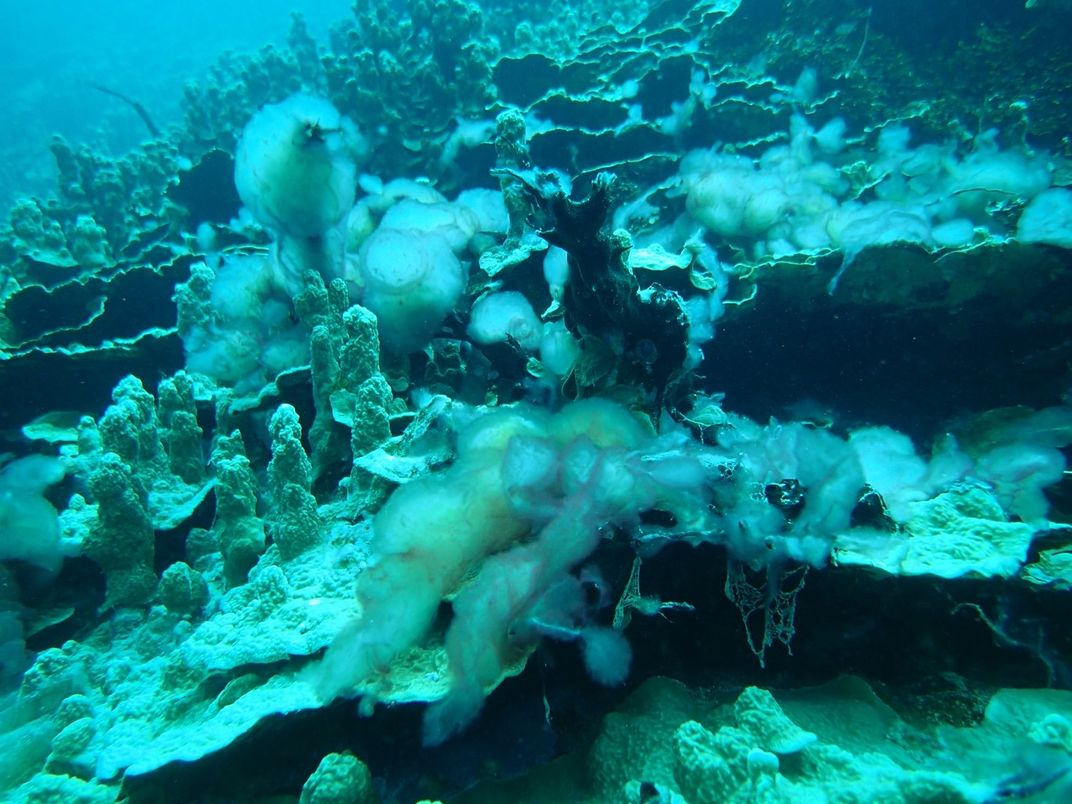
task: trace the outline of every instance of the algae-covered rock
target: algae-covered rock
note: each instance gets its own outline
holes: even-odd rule
[[[379,800],[372,786],[372,779],[368,767],[359,759],[349,754],[328,754],[321,761],[317,768],[303,786],[300,798],[300,804],[371,804]]]
[[[183,562],[177,562],[169,566],[162,574],[158,589],[160,600],[170,612],[181,615],[193,614],[208,602],[209,596],[208,587],[202,575]]]

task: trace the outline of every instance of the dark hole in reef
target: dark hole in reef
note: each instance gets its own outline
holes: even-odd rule
[[[205,222],[225,224],[238,214],[241,203],[234,181],[234,158],[227,152],[218,149],[210,151],[195,165],[189,169],[180,172],[178,182],[169,188],[167,194],[170,199],[187,209],[194,224]]]

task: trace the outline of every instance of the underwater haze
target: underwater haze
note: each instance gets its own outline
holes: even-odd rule
[[[91,88],[99,84],[141,100],[161,126],[177,121],[183,84],[201,77],[224,50],[253,51],[268,43],[284,43],[292,12],[300,12],[315,35],[324,36],[330,23],[346,15],[350,5],[344,0],[324,0],[306,3],[271,0],[256,3],[193,1],[185,2],[144,3],[133,0],[95,0],[91,2],[44,0],[35,3],[6,3],[0,41],[5,67],[0,73],[0,99],[10,122],[0,134],[0,199],[5,209],[19,192],[47,193],[54,178],[54,165],[46,147],[50,136],[56,133],[118,155],[135,146],[146,134],[143,124],[125,105]]]
[[[1072,802],[1072,102],[1072,8],[1062,0],[386,0],[169,4],[41,2],[4,9],[0,87],[7,124],[0,133],[0,798],[14,802],[397,804],[721,804],[725,802]]]

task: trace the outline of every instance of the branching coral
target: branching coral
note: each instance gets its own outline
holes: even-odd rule
[[[484,32],[483,14],[478,5],[460,0],[410,0],[402,14],[388,2],[380,1],[355,6],[356,28],[334,31],[330,52],[323,57],[328,95],[363,127],[384,129],[372,165],[408,165],[418,174],[431,174],[437,170],[438,151],[447,138],[455,117],[481,118],[495,94],[490,72],[498,50],[496,41]]]

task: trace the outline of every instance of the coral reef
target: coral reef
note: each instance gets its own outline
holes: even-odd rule
[[[321,43],[296,13],[285,44],[225,55],[182,94],[182,117],[122,157],[54,138],[57,185],[51,198],[18,198],[0,230],[0,696],[0,790],[14,800],[391,802],[437,797],[462,801],[978,801],[1066,794],[1072,768],[1069,497],[1072,199],[1067,131],[1067,54],[1023,14],[985,9],[928,49],[887,12],[839,0],[663,2],[360,1]]]

